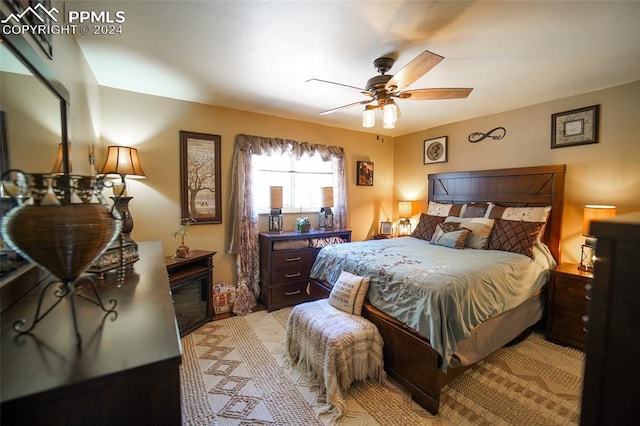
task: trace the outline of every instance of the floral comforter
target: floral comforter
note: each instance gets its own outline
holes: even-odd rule
[[[321,248],[311,271],[312,278],[334,283],[343,270],[362,276],[368,276],[371,280],[367,297],[372,305],[409,326],[428,339],[431,345],[443,358],[442,368],[445,372],[456,347],[456,342],[468,337],[472,329],[486,320],[521,304],[547,283],[549,269],[556,264],[544,244],[538,243],[534,246],[535,260],[521,254],[500,251],[469,249],[458,250],[430,244],[425,240],[409,237],[391,239],[365,241],[331,245]]]

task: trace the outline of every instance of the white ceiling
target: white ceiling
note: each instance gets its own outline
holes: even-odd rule
[[[99,84],[115,88],[284,117],[350,129],[397,136],[448,123],[496,113],[630,82],[640,80],[640,1],[313,1],[66,1],[67,10],[125,11],[126,20],[122,25],[122,35],[75,36]],[[376,74],[372,60],[383,55],[395,55],[398,59],[389,74],[394,74],[426,48],[446,59],[407,88],[474,87],[468,99],[448,100],[398,101],[402,113],[394,130],[361,128],[362,105],[324,116],[316,115],[321,111],[364,99],[357,91],[332,85],[304,82],[312,77],[360,87]]]

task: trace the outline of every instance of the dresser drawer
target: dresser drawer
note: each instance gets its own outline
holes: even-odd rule
[[[585,282],[582,280],[578,280],[557,276],[555,277],[554,296],[554,304],[577,311],[580,315],[580,316],[586,313],[586,300],[587,292],[585,286]]]
[[[309,280],[305,280],[300,282],[274,286],[271,287],[271,304],[278,305],[287,306],[299,303],[308,299],[309,297],[306,292],[306,288]]]
[[[303,280],[308,280],[312,264],[311,262],[304,263],[296,262],[277,269],[273,269],[271,272],[271,285],[283,284]]]
[[[291,265],[308,264],[313,263],[316,255],[316,251],[310,248],[301,250],[273,252],[271,261],[272,269],[281,268],[287,268],[293,266]]]

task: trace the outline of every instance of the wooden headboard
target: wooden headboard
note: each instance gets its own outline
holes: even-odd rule
[[[564,197],[565,165],[551,165],[531,167],[429,174],[428,178],[428,200],[443,203],[492,202],[499,205],[523,207],[532,206],[552,206],[550,216],[542,241],[547,244],[556,261],[560,264],[561,248],[561,235]]]

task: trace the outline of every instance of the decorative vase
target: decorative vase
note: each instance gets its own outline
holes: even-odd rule
[[[73,298],[75,282],[80,276],[120,233],[121,221],[116,211],[106,206],[106,202],[102,196],[102,181],[92,176],[77,176],[46,174],[29,174],[13,171],[19,175],[16,184],[21,190],[14,198],[19,204],[3,217],[1,231],[3,239],[25,258],[43,267],[60,279],[63,285],[58,292],[60,299],[67,295],[71,295],[74,324],[77,328]],[[21,331],[14,323],[14,329],[19,332],[29,332],[48,311],[40,317],[37,310],[34,323],[27,331]],[[100,300],[94,285],[94,292],[101,307],[108,313],[115,308],[115,300],[111,310],[106,309]]]
[[[184,245],[183,245],[176,247],[176,251],[174,257],[175,258],[190,258],[191,256],[191,251],[189,247]]]
[[[310,230],[310,222],[308,217],[298,217],[296,223],[297,231],[302,233],[311,231]]]

